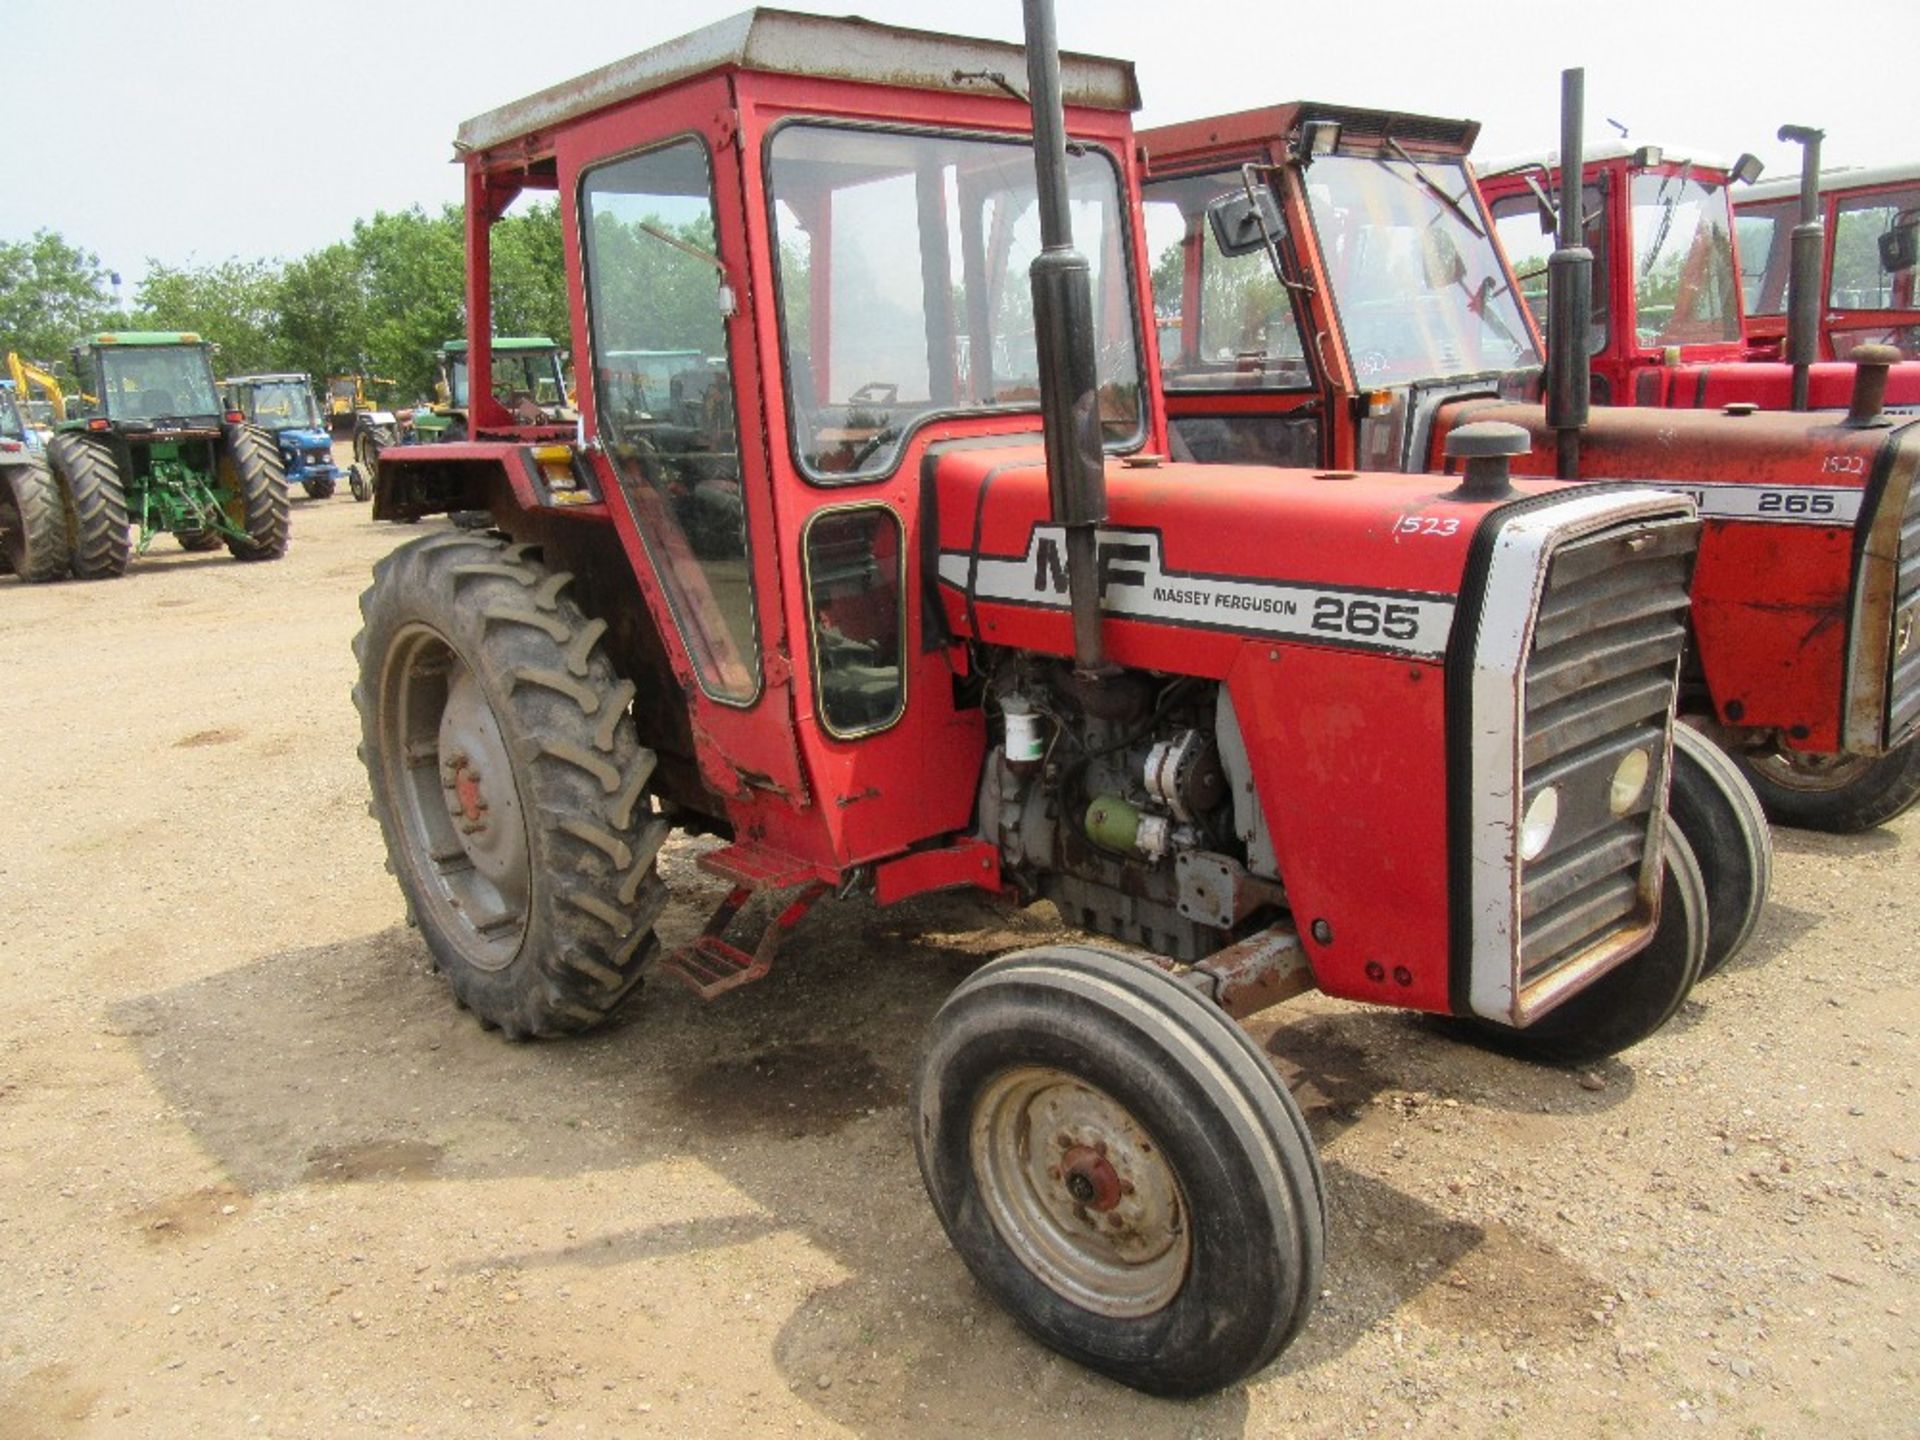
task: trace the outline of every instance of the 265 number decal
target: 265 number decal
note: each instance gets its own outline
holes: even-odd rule
[[[1359,597],[1351,598],[1321,595],[1314,599],[1311,627],[1317,631],[1360,637],[1380,637],[1400,641],[1411,641],[1417,636],[1419,627],[1419,609],[1417,605],[1403,602],[1385,602]]]

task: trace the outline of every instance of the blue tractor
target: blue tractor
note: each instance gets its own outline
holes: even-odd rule
[[[248,422],[272,433],[283,460],[288,484],[300,484],[308,496],[317,500],[330,498],[344,474],[334,461],[331,434],[314,397],[310,377],[297,373],[230,377],[223,382],[228,409],[243,412]]]

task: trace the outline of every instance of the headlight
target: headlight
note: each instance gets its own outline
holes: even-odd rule
[[[1631,810],[1644,792],[1651,769],[1651,757],[1645,748],[1635,748],[1624,755],[1618,763],[1612,777],[1609,792],[1609,808],[1615,816],[1623,816]]]
[[[1558,818],[1559,802],[1557,787],[1549,785],[1538,792],[1525,811],[1520,830],[1520,855],[1522,860],[1530,862],[1543,853],[1550,841]]]

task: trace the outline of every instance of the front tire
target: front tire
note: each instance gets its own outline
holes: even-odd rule
[[[348,469],[348,479],[350,494],[355,502],[365,502],[371,497],[371,485],[368,478],[368,472],[357,461]]]
[[[976,972],[951,995],[934,1019],[913,1100],[916,1149],[929,1196],[955,1248],[980,1283],[1037,1339],[1080,1363],[1151,1394],[1198,1395],[1229,1385],[1270,1362],[1300,1332],[1318,1292],[1326,1229],[1322,1176],[1301,1114],[1259,1048],[1226,1014],[1151,966],[1091,947],[1055,946],[1010,955]]]
[[[60,484],[70,539],[72,573],[85,581],[123,576],[131,558],[132,548],[125,492],[111,448],[76,434],[56,434],[47,444],[48,461]]]
[[[224,537],[220,531],[213,529],[175,531],[175,539],[182,549],[194,553],[210,552],[221,548],[224,542]]]
[[[1652,940],[1638,953],[1525,1028],[1517,1028],[1478,1018],[1462,1022],[1468,1037],[1487,1048],[1544,1064],[1564,1066],[1587,1064],[1617,1054],[1655,1033],[1676,1013],[1701,974],[1710,939],[1708,891],[1698,861],[1678,825],[1669,816],[1665,832],[1665,872],[1659,925]]]
[[[1816,755],[1779,746],[1734,754],[1734,759],[1775,823],[1835,834],[1859,833],[1889,822],[1920,801],[1920,737],[1914,737],[1882,756]]]
[[[227,511],[235,526],[245,532],[246,539],[226,536],[227,548],[235,558],[246,562],[283,558],[289,545],[291,512],[284,466],[276,446],[266,432],[251,426],[231,426],[226,431],[226,451],[222,465],[228,485],[237,498],[227,503]]]
[[[329,498],[336,492],[336,481],[329,476],[302,482],[304,491],[311,500],[324,500]]]
[[[638,743],[629,712],[634,686],[617,678],[599,639],[605,624],[587,618],[564,593],[572,576],[544,568],[533,549],[488,536],[445,532],[408,543],[380,562],[361,603],[365,626],[354,645],[361,672],[354,690],[374,804],[394,870],[423,936],[459,1001],[512,1038],[580,1032],[602,1021],[635,986],[655,947],[652,926],[668,897],[654,859],[669,830],[647,796],[655,755]]]
[[[1669,810],[1701,868],[1707,899],[1709,940],[1701,976],[1713,974],[1744,947],[1763,913],[1770,887],[1773,856],[1770,828],[1760,801],[1733,760],[1701,733],[1682,723],[1674,728],[1674,762]]]
[[[58,484],[46,465],[36,462],[0,468],[0,567],[14,572],[26,583],[45,583],[66,577],[72,560],[68,523]]]

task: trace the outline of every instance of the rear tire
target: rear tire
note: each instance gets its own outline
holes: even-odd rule
[[[574,1033],[597,1025],[633,990],[656,945],[652,927],[668,898],[654,861],[670,827],[652,808],[648,787],[656,756],[638,743],[629,712],[634,686],[617,677],[600,641],[605,622],[588,619],[564,593],[572,576],[544,568],[533,549],[495,537],[447,532],[412,541],[381,561],[360,603],[365,624],[354,645],[361,671],[354,691],[376,816],[410,912],[459,1001],[512,1038]]]
[[[68,522],[58,485],[48,467],[39,461],[0,468],[0,567],[10,570],[27,583],[44,583],[66,578],[72,558]]]
[[[1778,747],[1734,754],[1734,759],[1770,817],[1779,824],[1836,834],[1856,834],[1889,822],[1920,801],[1920,737],[1912,737],[1895,750],[1881,756],[1820,756]]]
[[[1660,921],[1654,937],[1644,949],[1524,1029],[1475,1018],[1460,1022],[1468,1038],[1491,1049],[1547,1065],[1570,1066],[1591,1063],[1625,1050],[1656,1032],[1677,1012],[1700,975],[1709,942],[1708,893],[1699,865],[1679,826],[1669,816],[1665,834],[1665,874]]]
[[[1674,763],[1668,812],[1684,834],[1702,871],[1708,903],[1709,941],[1701,976],[1713,974],[1745,946],[1764,910],[1770,887],[1773,856],[1770,828],[1762,805],[1733,760],[1701,733],[1682,723],[1674,728]]]
[[[1325,1227],[1323,1179],[1301,1114],[1258,1046],[1230,1018],[1159,970],[1092,947],[1054,946],[1010,955],[976,972],[951,995],[934,1018],[913,1099],[916,1149],[929,1196],[954,1246],[979,1282],[1038,1340],[1086,1366],[1154,1395],[1200,1395],[1235,1382],[1272,1361],[1303,1327],[1319,1290]]]
[[[252,426],[229,426],[226,431],[226,451],[222,467],[237,499],[228,504],[228,516],[247,538],[224,537],[226,545],[235,558],[244,561],[274,560],[285,556],[290,538],[290,502],[283,464],[276,445],[265,431]]]
[[[112,578],[125,574],[132,552],[125,492],[112,451],[108,446],[71,433],[56,434],[47,445],[49,463],[60,484],[70,539],[72,572],[78,579],[89,580]]]

